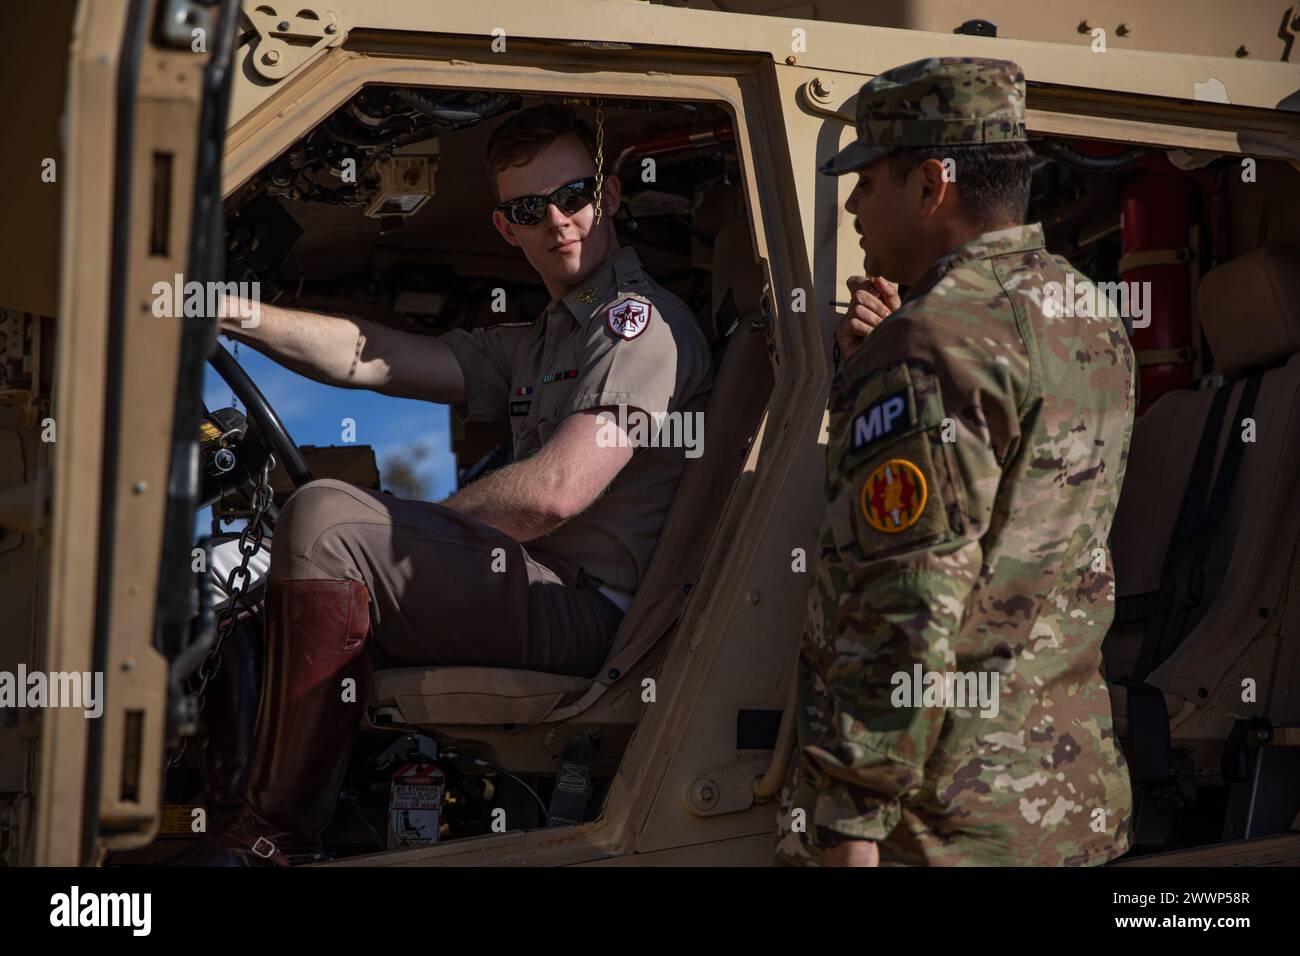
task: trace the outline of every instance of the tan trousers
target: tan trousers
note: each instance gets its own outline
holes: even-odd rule
[[[302,486],[280,512],[273,536],[269,580],[348,579],[364,582],[371,594],[372,648],[377,666],[460,665],[494,666],[591,677],[599,671],[623,612],[594,588],[580,571],[547,554],[545,566],[509,536],[468,516],[434,503],[400,499],[328,478]]]

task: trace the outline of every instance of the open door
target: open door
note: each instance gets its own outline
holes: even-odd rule
[[[62,150],[57,156],[61,209],[58,297],[45,347],[53,349],[49,417],[58,437],[48,441],[47,477],[35,482],[37,538],[41,542],[35,592],[41,595],[29,667],[51,674],[76,672],[101,689],[98,709],[48,708],[39,714],[27,799],[17,831],[21,862],[49,865],[95,864],[107,850],[145,845],[157,831],[168,729],[185,719],[171,690],[200,657],[212,631],[204,616],[194,617],[198,591],[190,552],[198,478],[197,426],[202,417],[202,365],[215,340],[215,320],[158,309],[155,283],[219,280],[222,253],[219,187],[238,0],[96,0],[75,4],[67,47]]]

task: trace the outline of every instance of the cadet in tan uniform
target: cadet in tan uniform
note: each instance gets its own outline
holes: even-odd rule
[[[649,415],[700,409],[713,379],[709,348],[688,307],[645,275],[634,249],[619,247],[612,220],[621,196],[617,178],[605,177],[598,194],[592,134],[569,110],[546,106],[520,112],[494,132],[486,159],[500,201],[492,217],[503,238],[523,251],[553,298],[538,320],[429,337],[395,331],[362,320],[312,315],[263,306],[260,326],[245,330],[232,321],[223,329],[303,374],[334,384],[453,404],[468,421],[510,420],[516,461],[437,503],[401,500],[333,480],[313,481],[294,494],[277,521],[265,600],[266,678],[241,807],[205,853],[205,861],[230,864],[310,858],[334,807],[372,667],[457,664],[507,667],[588,676],[597,670],[648,564],[685,460],[682,448],[630,447],[626,433],[610,431],[634,409]],[[360,700],[341,703],[340,683],[354,677]]]

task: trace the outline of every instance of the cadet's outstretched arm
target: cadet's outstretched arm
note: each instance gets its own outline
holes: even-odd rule
[[[617,422],[599,418],[601,411],[614,415],[613,409],[589,409],[569,415],[534,455],[489,474],[445,500],[443,504],[497,528],[522,543],[547,534],[594,503],[631,458],[634,451],[627,440],[617,441]],[[615,440],[598,442],[598,436]]]
[[[315,380],[335,386],[372,389],[385,394],[455,405],[465,400],[465,383],[461,367],[448,346],[437,337],[395,330],[365,319],[330,315],[260,304],[256,324],[244,325],[235,300],[226,302],[228,318],[221,319],[221,331],[252,347],[290,369]]]

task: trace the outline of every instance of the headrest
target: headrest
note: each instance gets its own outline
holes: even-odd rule
[[[1272,242],[1213,268],[1201,280],[1198,300],[1199,316],[1216,362],[1216,369],[1228,378],[1237,378],[1252,371],[1280,364],[1300,349],[1300,245]]]
[[[720,229],[715,237],[712,254],[712,307],[711,322],[716,322],[728,291],[731,290],[735,307],[742,328],[750,318],[758,317],[764,280],[759,264],[755,259],[747,220],[741,218],[729,222]],[[727,327],[710,330],[709,340],[717,342],[727,333]]]

